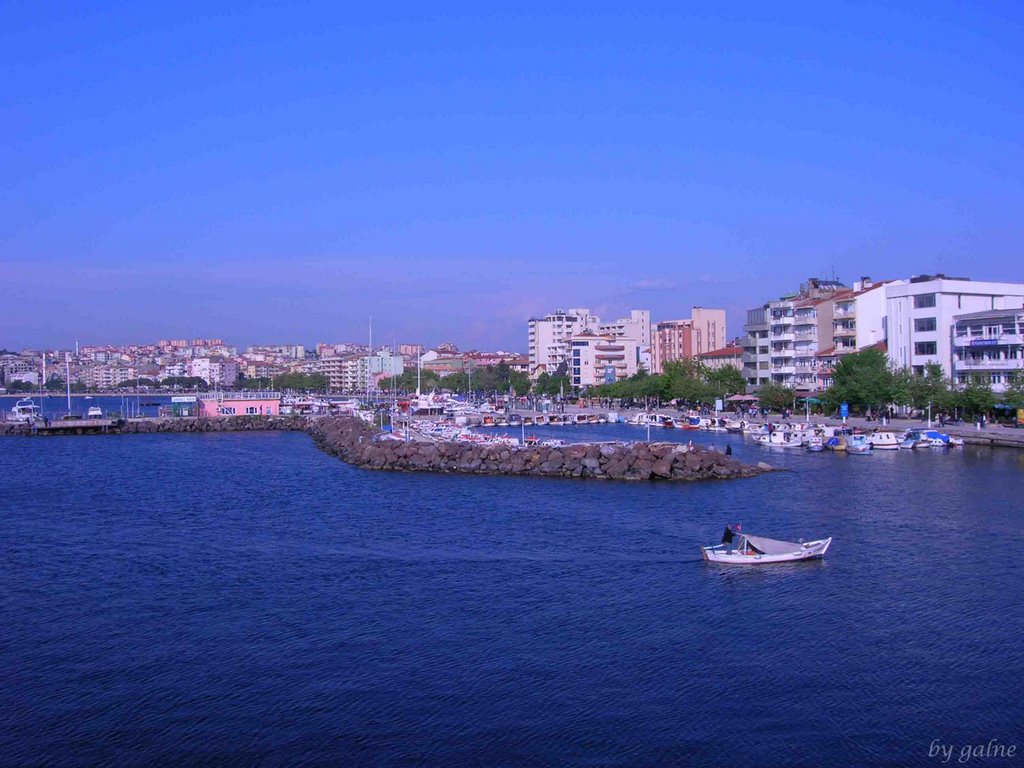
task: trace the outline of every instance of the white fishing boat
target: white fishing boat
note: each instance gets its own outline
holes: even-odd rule
[[[751,565],[792,562],[822,558],[830,546],[832,538],[806,542],[789,542],[745,533],[731,526],[727,526],[722,537],[722,544],[701,547],[703,558],[711,562],[735,565]]]
[[[846,437],[846,452],[851,455],[869,455],[872,449],[872,445],[866,436],[861,434],[854,434]]]
[[[813,435],[806,441],[806,449],[810,452],[820,452],[824,451],[824,438],[820,435]]]
[[[799,434],[777,429],[769,433],[756,437],[757,441],[762,445],[774,447],[793,448],[799,448],[803,446],[803,437]]]
[[[896,433],[886,430],[876,430],[866,437],[874,450],[899,450],[901,446],[902,440]]]

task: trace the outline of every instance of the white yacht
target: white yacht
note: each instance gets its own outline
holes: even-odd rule
[[[41,418],[42,416],[40,407],[35,404],[30,398],[24,398],[18,400],[10,410],[9,420],[17,422],[30,422]]]

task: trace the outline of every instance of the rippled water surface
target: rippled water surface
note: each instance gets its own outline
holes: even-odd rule
[[[737,458],[768,461],[791,470],[748,480],[697,484],[641,483],[371,473],[351,468],[318,451],[303,433],[6,439],[0,446],[0,579],[0,763],[61,765],[230,763],[371,765],[929,765],[929,743],[978,744],[995,737],[1024,751],[1022,570],[1024,453],[969,448],[956,452],[902,452],[860,457],[770,451],[727,435],[692,438],[733,447]],[[836,537],[825,563],[738,569],[700,562],[698,544],[716,542],[726,521],[782,539]],[[567,439],[643,438],[646,432],[626,426],[533,429]],[[691,434],[668,431],[654,437],[690,440]]]

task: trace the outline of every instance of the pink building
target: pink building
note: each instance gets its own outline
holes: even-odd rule
[[[689,359],[695,356],[726,347],[726,310],[693,307],[690,319],[673,320],[658,322],[654,329],[652,341],[652,372],[661,373],[666,363]]]
[[[199,414],[204,417],[215,417],[239,415],[280,415],[280,393],[274,392],[242,392],[219,392],[200,396],[201,409]]]

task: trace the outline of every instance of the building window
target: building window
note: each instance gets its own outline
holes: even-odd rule
[[[937,354],[937,343],[933,341],[927,342],[916,342],[914,346],[915,348],[915,355],[933,355]]]
[[[936,298],[935,294],[922,294],[914,296],[914,308],[916,309],[936,307]]]
[[[258,414],[258,408],[254,406],[250,406],[246,407],[246,414],[250,415],[254,415]]]
[[[935,331],[937,326],[936,318],[932,317],[926,318],[918,318],[914,320],[914,328],[915,332],[926,332]]]
[[[993,373],[991,376],[991,384],[1002,384],[1002,378],[1001,374],[997,373]]]

